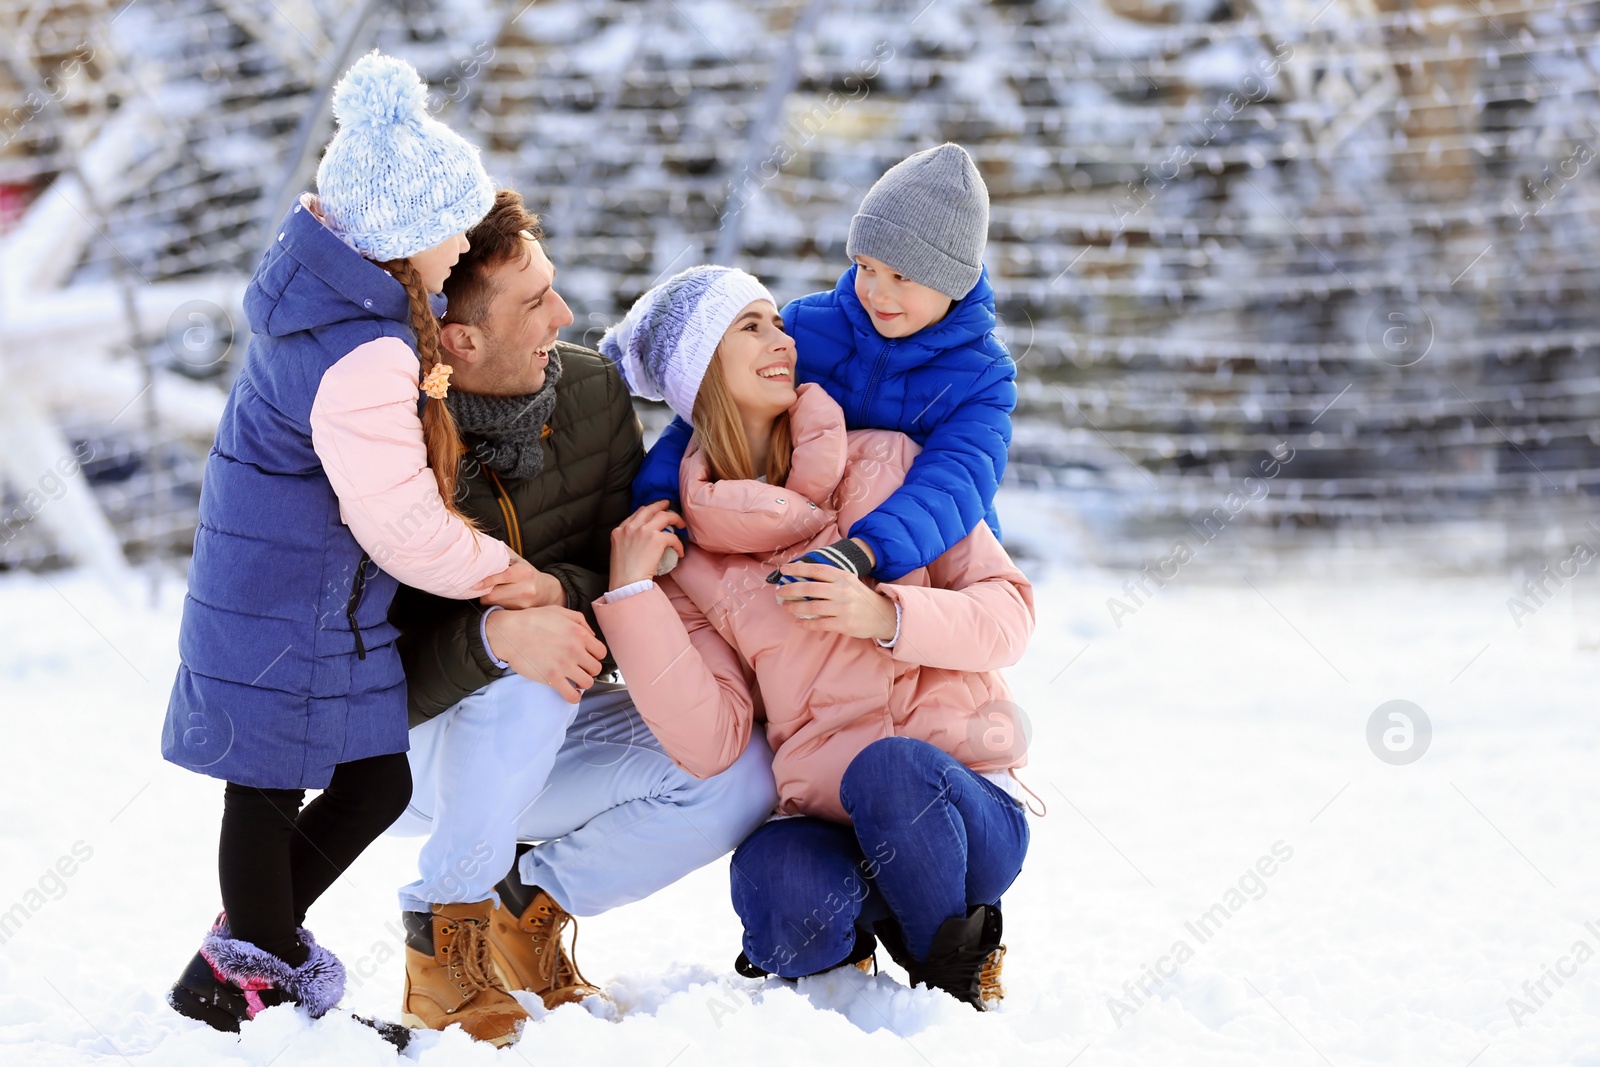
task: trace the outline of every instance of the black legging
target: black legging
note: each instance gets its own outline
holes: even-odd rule
[[[297,934],[310,907],[376,838],[397,819],[410,799],[412,784],[408,760],[404,752],[341,763],[335,767],[329,786],[302,811],[304,789],[265,789],[228,782],[219,845],[219,870],[222,899],[233,937],[252,943],[297,967],[308,955]]]

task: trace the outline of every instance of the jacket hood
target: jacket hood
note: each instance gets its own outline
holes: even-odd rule
[[[277,227],[272,242],[257,267],[243,301],[252,332],[268,336],[280,336],[322,328],[334,324],[367,319],[390,320],[409,327],[409,303],[404,287],[390,274],[354,250],[317,218],[312,198],[302,194]],[[440,294],[430,298],[436,316],[443,313],[446,299]]]
[[[981,271],[979,280],[970,292],[953,306],[943,319],[907,337],[889,340],[877,332],[867,311],[855,293],[855,284],[858,267],[853,265],[839,278],[835,288],[836,298],[856,336],[857,351],[874,352],[887,344],[892,345],[891,366],[907,367],[919,365],[937,353],[978,344],[996,325],[994,294],[986,266]]]
[[[832,498],[844,474],[849,446],[843,409],[816,382],[799,385],[796,402],[789,410],[794,448],[790,474],[784,485],[775,486],[752,479],[710,481],[707,459],[698,436],[692,438],[680,470],[680,497],[691,541],[712,553],[769,555],[809,539],[838,520]]]

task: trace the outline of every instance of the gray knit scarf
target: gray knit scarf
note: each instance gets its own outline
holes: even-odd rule
[[[551,350],[544,386],[535,393],[516,396],[495,396],[452,390],[447,394],[446,402],[473,455],[498,474],[512,479],[529,479],[541,474],[544,458],[540,436],[555,407],[557,386],[563,372],[558,351]]]

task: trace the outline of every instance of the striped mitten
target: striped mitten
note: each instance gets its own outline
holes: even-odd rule
[[[835,566],[862,578],[866,577],[872,569],[871,561],[864,550],[848,537],[830,545],[809,551],[791,562],[799,562]],[[786,575],[779,570],[775,570],[765,579],[768,584],[782,585],[807,580],[796,576]],[[805,597],[805,601],[817,598]]]

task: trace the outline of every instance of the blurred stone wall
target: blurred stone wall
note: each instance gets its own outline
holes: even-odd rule
[[[492,172],[541,210],[580,340],[592,343],[640,291],[665,274],[718,256],[759,273],[782,299],[831,285],[848,264],[842,251],[850,213],[873,179],[905,154],[949,138],[971,149],[990,185],[993,207],[989,254],[1004,336],[1018,363],[1022,396],[1008,487],[1059,494],[1093,522],[1080,533],[1105,551],[1201,524],[1242,480],[1280,462],[1233,524],[1290,539],[1329,529],[1376,541],[1431,540],[1441,524],[1488,521],[1526,528],[1539,544],[1585,512],[1600,476],[1600,361],[1594,356],[1596,4],[1348,0],[1265,4],[1203,0],[937,0],[855,6],[819,0],[553,0],[525,6],[416,1],[367,14],[354,2],[288,10],[236,0],[139,0],[112,43],[139,43],[141,78],[180,100],[155,178],[110,211],[104,239],[87,248],[78,278],[106,277],[119,256],[154,278],[250,268],[283,195],[308,181],[328,120],[315,112],[349,28],[419,64],[434,88],[437,113],[483,146]]]

